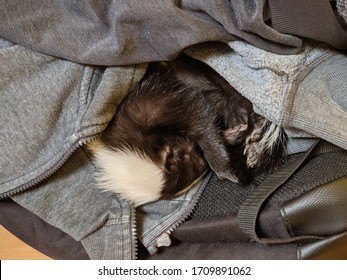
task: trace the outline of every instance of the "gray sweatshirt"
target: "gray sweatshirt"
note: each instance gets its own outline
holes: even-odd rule
[[[151,252],[155,252],[157,243],[162,243],[166,236],[160,239],[161,234],[170,230],[187,217],[201,189],[197,186],[188,193],[177,198],[175,202],[165,201],[143,207],[138,213],[137,218],[134,208],[127,202],[119,199],[116,195],[100,191],[96,186],[94,178],[95,167],[85,144],[96,139],[113,116],[119,103],[125,95],[143,76],[146,65],[115,67],[98,67],[84,66],[68,61],[37,53],[4,40],[0,40],[0,113],[0,197],[9,197],[50,224],[62,230],[81,242],[92,259],[136,259],[136,241],[137,235]],[[144,211],[154,214],[142,215]]]
[[[113,194],[102,192],[96,186],[93,174],[95,167],[85,144],[97,138],[114,114],[118,104],[126,94],[143,76],[146,65],[139,65],[116,67],[98,67],[86,66],[34,52],[2,39],[0,45],[0,193],[1,197],[9,197],[50,224],[62,230],[81,242],[92,259],[136,259],[136,237],[153,253],[159,247],[170,243],[169,233],[190,214],[209,177],[205,179],[188,192],[173,200],[155,202],[136,209]],[[292,132],[292,139],[306,140],[312,137],[320,137],[343,148],[347,148],[347,136],[345,126],[347,122],[346,75],[346,56],[319,45],[306,44],[298,55],[275,55],[239,41],[228,44],[203,46],[186,51],[191,55],[208,63],[225,77],[232,85],[253,102],[257,111]],[[292,145],[292,152],[304,150],[310,145]]]
[[[192,47],[187,51],[190,55],[207,63],[226,79],[236,89],[253,103],[255,111],[277,124],[285,128],[290,137],[289,142],[289,153],[301,152],[309,147],[312,138],[321,138],[347,150],[347,59],[346,55],[333,50],[325,45],[310,41],[306,41],[300,53],[292,55],[279,55],[259,49],[245,42],[235,41],[225,45],[207,44],[200,47]]]
[[[135,64],[157,60],[171,60],[187,47],[204,42],[214,41],[225,42],[236,40],[243,40],[259,48],[279,54],[297,54],[302,48],[302,38],[308,38],[323,42],[339,49],[347,49],[347,32],[337,20],[330,2],[326,0],[288,0],[284,1],[272,0],[251,0],[235,1],[221,0],[205,1],[187,0],[183,1],[161,0],[148,0],[144,1],[132,0],[103,1],[95,0],[73,1],[69,0],[0,0],[0,36],[33,50],[85,64],[110,66]],[[342,13],[347,4],[340,1],[339,9]]]

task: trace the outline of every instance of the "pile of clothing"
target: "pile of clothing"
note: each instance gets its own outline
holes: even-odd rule
[[[347,148],[347,6],[346,0],[329,1],[325,0],[303,1],[282,0],[212,1],[138,1],[134,0],[104,1],[89,0],[78,2],[51,0],[1,1],[0,21],[0,223],[38,250],[58,259],[213,258],[313,258],[326,251],[334,258],[347,257],[347,249],[341,249],[347,238],[347,218],[344,211],[334,211],[334,207],[325,206],[338,221],[334,230],[321,232],[313,225],[314,230],[305,234],[319,235],[322,239],[298,244],[289,243],[272,245],[251,242],[249,237],[238,228],[236,216],[242,202],[268,175],[262,175],[244,189],[230,182],[221,181],[212,174],[208,174],[198,185],[175,199],[154,202],[135,209],[129,202],[119,199],[116,194],[102,192],[97,188],[94,175],[96,168],[85,144],[97,139],[114,115],[121,100],[143,78],[148,62],[171,60],[183,52],[208,64],[222,76],[239,92],[253,103],[255,111],[285,129],[289,137],[288,152],[293,158],[311,148],[321,138],[319,151],[269,202],[260,219],[259,231],[265,236],[284,238],[295,236],[297,232],[283,225],[283,209],[289,210],[291,201],[331,182],[345,189],[339,195],[342,204],[346,205]],[[339,246],[339,256],[331,245]]]

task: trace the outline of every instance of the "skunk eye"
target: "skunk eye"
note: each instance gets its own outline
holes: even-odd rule
[[[167,153],[166,158],[165,167],[168,172],[173,171],[177,163],[177,158],[176,153],[174,149],[170,148],[169,152]]]

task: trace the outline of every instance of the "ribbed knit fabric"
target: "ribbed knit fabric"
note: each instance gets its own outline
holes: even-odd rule
[[[347,151],[339,151],[318,155],[309,160],[281,187],[271,196],[268,202],[269,205],[282,205],[284,202],[296,197],[316,187],[343,176],[347,175]],[[267,174],[260,174],[251,184],[242,187],[234,183],[219,179],[214,175],[205,189],[191,218],[201,220],[211,218],[217,216],[225,216],[237,213],[242,202],[248,197],[252,190],[258,186],[267,176]],[[291,156],[290,160],[293,160],[295,156]]]
[[[343,29],[339,23],[329,2],[325,0],[303,0],[299,1],[289,0],[270,0],[268,1],[271,14],[272,23],[272,27],[281,33],[295,35],[295,36],[304,37],[327,43],[334,46],[339,49],[347,48],[347,34]]]
[[[337,0],[336,3],[336,7],[338,16],[340,16],[344,21],[345,26],[347,27],[347,1],[345,0]],[[340,23],[341,25],[341,22]]]

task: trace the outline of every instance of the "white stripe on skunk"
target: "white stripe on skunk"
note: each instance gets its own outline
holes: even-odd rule
[[[88,148],[92,151],[99,169],[97,174],[98,185],[101,189],[119,194],[121,198],[131,201],[137,206],[159,199],[164,185],[164,179],[162,171],[149,157],[140,151],[131,149],[126,147],[122,149],[113,150],[105,146],[98,140],[88,144]]]

